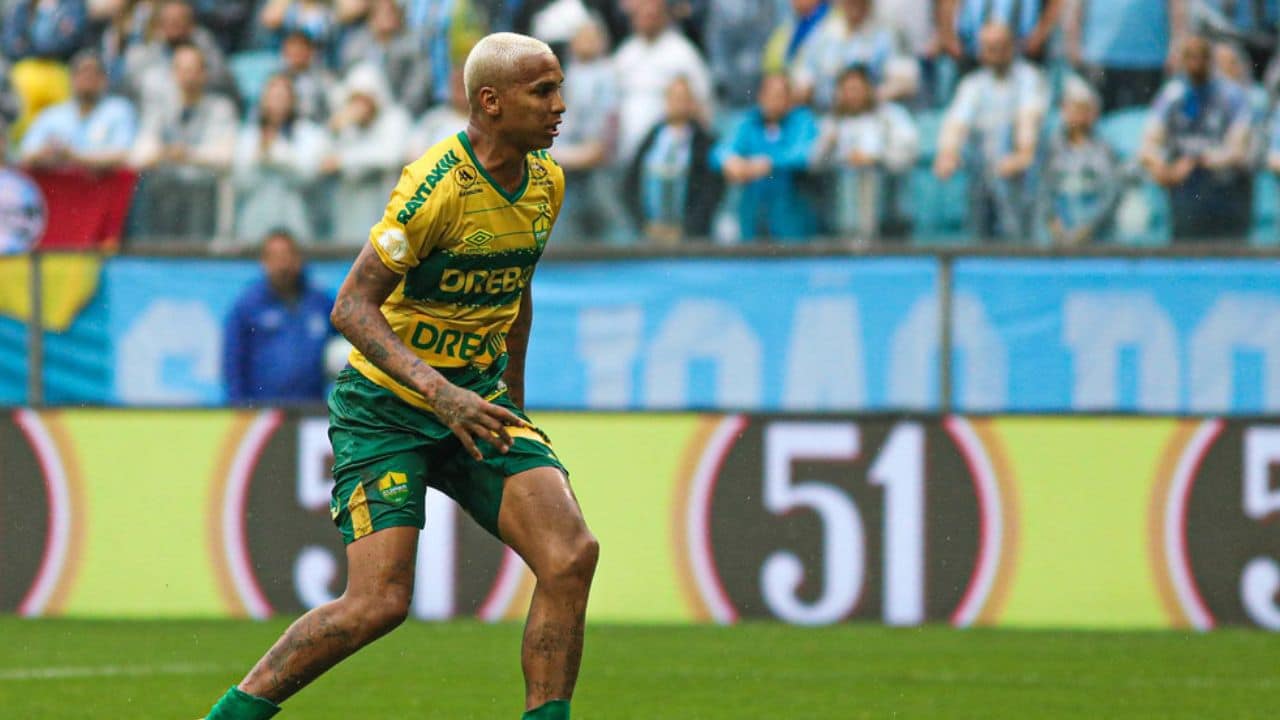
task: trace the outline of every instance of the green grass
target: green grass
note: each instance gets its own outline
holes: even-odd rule
[[[591,626],[574,714],[587,720],[805,718],[1272,718],[1280,704],[1280,638],[1258,632],[1226,630],[1208,634],[1045,632],[844,626],[813,630],[757,623],[733,628]],[[283,622],[179,621],[27,621],[0,617],[0,717],[9,720],[91,718],[197,718],[255,660],[285,626]],[[519,626],[411,623],[344,663],[286,704],[286,719],[519,718],[522,694],[518,660]]]

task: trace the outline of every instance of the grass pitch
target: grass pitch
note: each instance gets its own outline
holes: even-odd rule
[[[574,715],[585,720],[807,718],[1273,718],[1280,703],[1280,637],[1259,632],[1227,630],[1206,634],[1158,633],[1082,633],[845,626],[814,629],[752,623],[734,628],[591,626]],[[285,622],[189,621],[77,621],[0,619],[0,719],[17,720],[196,718],[266,650]],[[463,622],[443,624],[410,623],[346,662],[286,704],[282,719],[342,719],[519,718],[522,696],[518,660],[519,626]]]

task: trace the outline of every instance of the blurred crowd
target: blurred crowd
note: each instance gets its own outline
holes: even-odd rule
[[[1280,114],[1272,111],[1280,84],[1277,0],[334,0],[0,0],[0,156],[32,175],[71,168],[97,175],[118,170],[135,175],[124,242],[208,242],[217,236],[255,240],[280,227],[309,244],[359,244],[378,216],[402,166],[467,123],[460,65],[474,41],[492,29],[524,32],[548,41],[564,61],[567,115],[553,154],[568,173],[568,193],[556,237],[580,243],[805,242],[828,236],[859,243],[944,239],[1036,245],[1176,241],[1246,242],[1274,218],[1280,160]]]

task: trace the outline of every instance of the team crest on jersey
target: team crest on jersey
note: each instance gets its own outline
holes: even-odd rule
[[[532,223],[532,231],[534,239],[540,251],[548,241],[551,229],[551,213],[550,215],[548,204],[544,202],[539,204],[539,214]]]
[[[545,166],[537,162],[529,161],[529,171],[534,180],[541,180],[547,177],[548,172]]]
[[[471,253],[482,253],[489,249],[489,243],[496,237],[491,233],[484,230],[480,230],[462,239],[464,251]]]
[[[454,170],[454,178],[456,182],[461,188],[465,189],[469,188],[476,183],[479,178],[479,174],[473,165],[467,164],[459,167]]]

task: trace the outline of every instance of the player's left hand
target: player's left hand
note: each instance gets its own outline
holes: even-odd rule
[[[527,423],[507,409],[489,402],[473,392],[445,382],[431,399],[433,409],[442,422],[457,436],[468,453],[477,460],[484,460],[476,441],[483,439],[496,447],[500,453],[507,454],[513,443],[507,427],[526,427]]]

